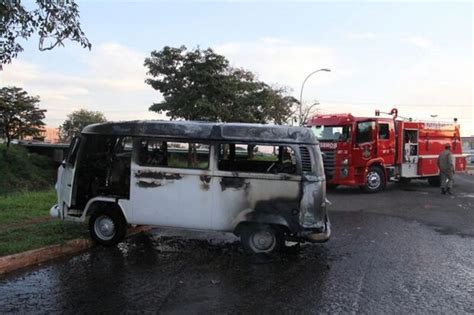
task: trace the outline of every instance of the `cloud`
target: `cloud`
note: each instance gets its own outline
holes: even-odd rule
[[[361,116],[373,116],[375,108],[387,112],[393,107],[398,107],[400,116],[421,120],[432,120],[431,115],[438,115],[437,120],[450,122],[456,117],[461,125],[461,132],[462,136],[474,135],[474,116],[472,62],[472,58],[464,56],[455,58],[451,55],[439,52],[430,54],[426,54],[421,58],[414,58],[411,62],[404,65],[400,72],[390,76],[377,76],[377,82],[366,79],[363,82],[368,88],[357,97],[355,93],[352,97],[341,89],[341,96],[321,98],[321,107],[324,113],[347,112]],[[350,85],[357,86],[357,80]]]
[[[93,80],[94,84],[98,84],[107,89],[119,91],[143,91],[151,89],[144,82],[146,70],[143,64],[146,56],[140,52],[131,49],[125,46],[112,42],[100,44],[96,50],[95,55],[91,58],[84,59],[83,62],[87,65],[89,73]]]
[[[261,38],[261,41],[266,44],[288,44],[289,42],[288,40],[272,37],[265,37]]]
[[[48,68],[16,59],[10,64],[5,66],[0,76],[5,85],[22,87],[30,93],[41,97],[41,107],[48,110],[46,122],[54,126],[62,122],[71,111],[83,108],[103,111],[108,119],[128,119],[159,118],[163,117],[148,111],[149,106],[160,98],[158,93],[144,83],[146,76],[146,70],[143,64],[145,54],[114,42],[106,42],[98,45],[85,57],[70,61],[79,65],[80,71],[72,71],[73,67],[68,67],[63,71],[53,71]]]
[[[336,71],[329,73],[324,72],[317,74],[306,83],[305,88],[305,98],[309,98],[317,96],[312,87],[327,85],[343,77],[349,77],[355,71],[353,67],[343,65],[339,59],[335,51],[331,48],[326,46],[314,44],[301,44],[275,38],[263,38],[256,41],[230,42],[220,44],[215,47],[216,52],[225,56],[230,60],[232,65],[238,67],[242,67],[257,74],[260,80],[270,84],[275,84],[288,87],[292,90],[294,96],[298,95],[303,81],[308,74],[317,69],[324,68],[329,68]]]
[[[349,32],[351,33],[347,33],[346,36],[348,39],[356,41],[357,40],[371,40],[375,39],[376,35],[374,33],[370,32]]]
[[[405,39],[404,38],[404,42],[408,43],[415,46],[419,48],[425,48],[423,49],[431,48],[434,46],[432,41],[429,39],[421,37],[410,37]]]
[[[222,42],[214,47],[216,52],[230,60],[232,66],[245,68],[257,74],[260,80],[270,84],[289,87],[292,95],[298,98],[302,82],[309,73],[319,68],[329,68],[333,71],[317,73],[306,82],[303,97],[305,101],[321,100],[321,108],[330,112],[353,112],[359,115],[372,115],[374,108],[385,109],[397,104],[405,104],[399,108],[407,116],[430,119],[429,114],[438,114],[440,118],[458,117],[469,134],[474,132],[462,119],[467,119],[471,125],[474,113],[472,98],[472,57],[454,57],[438,49],[428,49],[422,58],[412,58],[410,63],[393,63],[393,69],[387,69],[386,59],[374,60],[358,54],[354,57],[347,52],[317,43],[301,43],[274,37],[264,37],[259,40]],[[71,58],[71,66],[65,65],[61,71],[17,59],[5,66],[0,76],[3,85],[14,85],[22,87],[31,94],[41,96],[41,107],[48,110],[46,123],[57,127],[71,111],[81,108],[102,111],[109,120],[156,119],[165,117],[148,111],[149,105],[162,99],[160,94],[144,83],[146,71],[143,65],[146,54],[115,42],[97,44],[91,53],[79,55],[87,57]],[[407,43],[429,48],[434,46],[431,40],[414,37],[418,39]],[[454,109],[444,105],[464,105]],[[360,99],[372,101],[365,106]],[[410,106],[406,104],[421,104],[421,106]],[[430,108],[430,104],[437,105]]]
[[[454,58],[451,56],[436,54],[431,56],[427,56],[405,70],[403,77],[398,82],[396,92],[402,103],[424,104],[447,105],[472,105],[472,95],[473,97],[472,85],[473,79],[471,70],[472,68],[472,59],[466,58]],[[454,110],[447,107],[440,109],[447,112]]]

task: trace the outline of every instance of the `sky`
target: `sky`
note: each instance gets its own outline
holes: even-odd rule
[[[82,28],[93,46],[91,51],[81,48],[76,42],[66,42],[66,46],[45,52],[37,51],[37,37],[22,43],[25,50],[11,64],[5,65],[0,73],[1,86],[18,86],[41,98],[40,107],[47,109],[46,122],[48,126],[57,127],[66,119],[66,115],[80,108],[102,111],[109,120],[160,119],[165,116],[148,111],[149,106],[162,99],[160,94],[144,82],[147,76],[143,61],[154,50],[160,50],[165,46],[210,47],[227,58],[232,66],[245,68],[257,74],[260,80],[273,85],[287,88],[289,94],[299,99],[302,82],[309,73],[320,68],[329,68],[332,72],[319,72],[309,78],[304,87],[303,98],[304,103],[319,102],[318,109],[323,113],[349,113],[362,116],[373,116],[375,111],[389,112],[391,108],[397,107],[401,116],[424,120],[449,121],[458,118],[463,136],[474,135],[473,66],[473,4],[466,2],[343,2],[223,1],[219,2],[163,1],[78,1]]]

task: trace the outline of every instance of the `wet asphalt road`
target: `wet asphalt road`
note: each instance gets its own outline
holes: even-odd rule
[[[0,312],[57,313],[177,312],[260,313],[264,312],[361,313],[474,313],[474,176],[462,175],[456,177],[455,196],[441,196],[438,190],[420,181],[405,185],[391,184],[385,192],[375,195],[366,195],[355,189],[342,187],[329,194],[333,235],[328,243],[321,245],[306,245],[288,248],[279,258],[255,260],[243,254],[236,239],[230,235],[158,230],[130,239],[116,247],[110,248],[97,247],[77,255],[60,259],[44,265],[16,272],[0,278]]]

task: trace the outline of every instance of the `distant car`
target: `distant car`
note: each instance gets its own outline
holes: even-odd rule
[[[467,156],[466,157],[466,162],[471,164],[474,163],[474,149],[468,149],[464,147],[463,148],[463,155]]]
[[[470,150],[472,151],[465,153],[468,154],[467,161],[469,163],[474,164],[474,150]]]
[[[466,162],[471,164],[474,163],[474,137],[463,137],[462,140],[462,151],[465,156],[467,156],[466,158]]]

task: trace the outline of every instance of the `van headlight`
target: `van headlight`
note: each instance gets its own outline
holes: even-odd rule
[[[342,162],[341,164],[344,165],[348,165],[349,163],[349,162],[348,158],[345,158]]]

